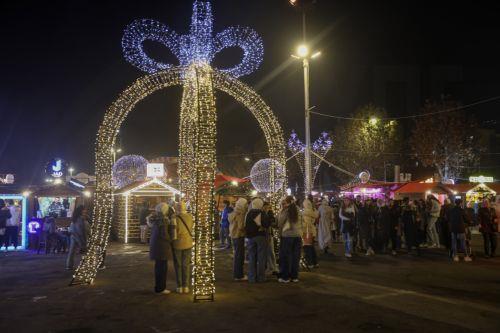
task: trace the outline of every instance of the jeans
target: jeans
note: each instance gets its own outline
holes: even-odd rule
[[[452,247],[451,245],[452,255],[453,257],[458,255],[458,252],[457,245],[459,245],[460,249],[464,251],[467,255],[465,247],[465,233],[456,233],[452,232],[451,235],[451,239]]]
[[[66,262],[66,268],[71,269],[73,268],[74,262],[74,258],[80,248],[77,243],[73,238],[71,238],[70,243],[70,245]],[[46,247],[48,246],[48,242],[46,242]]]
[[[312,266],[317,265],[317,256],[316,251],[313,245],[304,245],[303,247],[305,258],[307,265]]]
[[[239,238],[232,238],[233,250],[233,279],[240,279],[244,277],[244,272],[245,250],[245,240],[244,236]]]
[[[14,248],[17,248],[18,244],[18,233],[19,227],[17,226],[7,226],[5,232],[5,239],[6,247],[7,247],[12,244],[13,244]]]
[[[268,244],[267,253],[267,269],[271,271],[272,272],[277,272],[278,270],[276,262],[276,255],[274,249],[274,239],[272,235],[267,235],[267,246]]]
[[[231,245],[231,240],[229,236],[229,227],[223,227],[221,224],[220,231],[220,243],[221,245],[225,244],[228,249]]]
[[[141,243],[147,243],[147,237],[148,225],[140,225],[140,239]]]
[[[177,288],[182,288],[189,287],[189,282],[191,270],[190,264],[191,262],[191,256],[192,248],[188,249],[181,250],[177,249],[173,249],[174,257],[174,265],[176,276]]]
[[[495,254],[496,249],[497,245],[497,241],[496,234],[494,233],[483,233],[484,247],[484,252],[486,256],[494,256]]]
[[[160,293],[164,291],[166,289],[167,271],[168,266],[167,264],[167,260],[155,260],[154,270],[155,274],[155,285],[154,289],[156,293]]]
[[[438,219],[439,218],[431,216],[427,227],[428,236],[432,244],[435,245],[440,246],[439,235],[436,228],[436,223]]]
[[[343,233],[343,237],[345,250],[345,254],[351,254],[352,250],[352,236],[348,233]]]
[[[248,281],[252,283],[257,282],[261,282],[265,281],[265,269],[267,254],[267,241],[265,236],[256,236],[248,239],[249,268],[248,271]]]
[[[294,279],[298,279],[299,266],[301,250],[301,237],[282,237],[281,240],[279,256],[280,278],[285,280]]]

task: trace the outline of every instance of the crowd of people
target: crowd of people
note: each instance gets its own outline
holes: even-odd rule
[[[430,195],[425,199],[413,201],[406,198],[401,201],[381,199],[343,198],[329,202],[325,197],[315,201],[311,196],[302,201],[301,205],[292,197],[285,198],[281,203],[281,207],[275,216],[270,205],[259,198],[255,198],[249,202],[244,198],[239,198],[233,206],[227,201],[221,215],[221,247],[233,249],[233,277],[235,281],[263,282],[266,278],[266,272],[276,275],[280,283],[298,282],[298,272],[301,264],[310,269],[319,267],[316,244],[323,253],[331,253],[333,242],[344,242],[344,257],[351,258],[354,254],[372,256],[378,254],[391,254],[395,256],[402,253],[420,255],[421,248],[446,248],[452,261],[459,261],[461,253],[465,262],[472,261],[471,229],[479,227],[484,241],[484,257],[489,258],[495,256],[498,227],[497,217],[489,199],[484,199],[478,206],[471,203],[464,204],[461,199],[456,199],[453,203],[448,199],[441,205],[435,196]],[[278,254],[279,267],[276,262],[274,240],[279,239]],[[245,258],[248,262],[248,275],[244,274]],[[231,240],[231,244],[227,242],[226,234]],[[222,230],[227,227],[228,231]]]
[[[233,259],[232,271],[234,281],[264,282],[269,275],[275,276],[280,283],[299,283],[299,268],[313,269],[319,267],[316,245],[323,254],[333,253],[333,242],[344,242],[344,256],[350,258],[354,255],[364,255],[413,253],[419,255],[422,248],[447,248],[452,261],[459,261],[459,254],[463,253],[464,261],[472,261],[470,228],[478,226],[483,236],[485,258],[494,257],[496,249],[497,216],[488,199],[483,200],[478,208],[469,203],[465,205],[459,198],[452,203],[449,199],[442,206],[434,196],[430,195],[426,200],[412,201],[407,198],[401,201],[379,199],[345,198],[330,201],[326,197],[315,201],[311,195],[300,203],[291,195],[283,199],[277,212],[273,211],[271,204],[258,197],[250,199],[240,198],[233,204],[226,201],[220,216],[220,248],[232,249]],[[194,243],[193,218],[183,201],[178,202],[158,203],[152,212],[146,204],[139,215],[140,223],[146,225],[141,231],[150,229],[150,259],[154,260],[155,282],[154,291],[159,294],[171,293],[166,287],[168,257],[173,257],[177,285],[176,292],[181,294],[189,293],[192,250]],[[89,230],[88,214],[86,209],[80,205],[75,211],[70,229],[71,241],[66,267],[72,270],[75,256],[78,252],[85,252]],[[7,216],[8,212],[0,206],[0,214]],[[146,242],[146,232],[142,232],[141,240]],[[249,265],[245,274],[245,262]]]

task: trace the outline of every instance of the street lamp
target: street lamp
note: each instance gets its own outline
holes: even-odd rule
[[[310,110],[311,110],[309,98],[309,60],[317,57],[322,53],[318,51],[311,54],[309,48],[304,43],[297,48],[297,54],[292,56],[293,58],[302,60],[304,72],[304,99],[305,121],[305,144],[304,157],[305,189],[305,193],[307,194],[311,193],[312,187],[313,186],[312,181],[311,158],[311,149],[310,126]]]
[[[122,151],[122,149],[120,148],[114,149],[116,148],[111,148],[111,152],[113,157],[113,165],[115,164],[116,160],[116,155],[117,153],[121,153]]]
[[[70,174],[70,178],[71,177],[73,176],[74,168],[72,167],[71,166],[68,170]]]

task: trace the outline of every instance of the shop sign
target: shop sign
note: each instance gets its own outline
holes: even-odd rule
[[[161,178],[165,176],[164,165],[163,163],[148,163],[147,166],[147,177],[154,178]]]
[[[494,181],[493,177],[477,176],[471,176],[469,179],[470,182],[473,183],[490,183],[494,182]]]

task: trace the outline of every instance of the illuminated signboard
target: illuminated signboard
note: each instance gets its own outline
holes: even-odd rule
[[[147,177],[156,178],[160,178],[165,176],[164,166],[163,163],[148,163],[147,166]]]
[[[66,171],[66,164],[64,160],[60,158],[54,158],[47,164],[46,171],[47,175],[48,175],[54,178],[61,178],[65,175]]]
[[[469,179],[470,182],[475,183],[490,183],[494,182],[494,178],[493,177],[477,176],[471,176]]]

